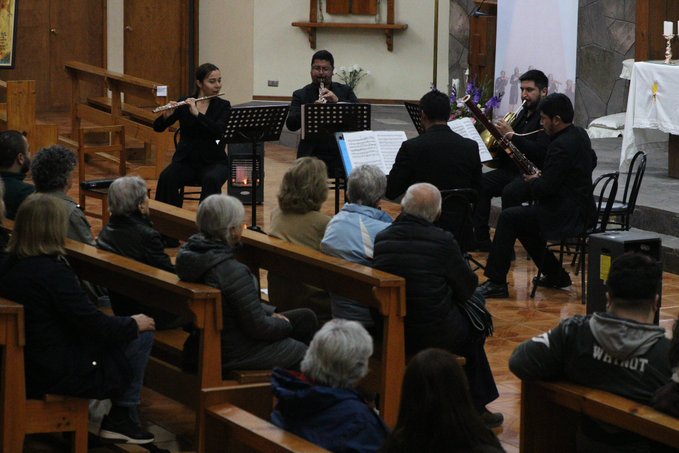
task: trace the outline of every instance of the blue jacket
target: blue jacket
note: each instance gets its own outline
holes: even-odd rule
[[[331,219],[326,228],[324,237],[321,242],[321,250],[326,254],[368,266],[372,266],[374,242],[376,235],[391,224],[393,220],[387,213],[379,209],[367,206],[350,203],[346,203],[342,209]],[[374,323],[368,308],[358,303],[346,298],[332,294],[332,317],[359,321],[369,328]]]
[[[379,416],[360,396],[356,390],[315,385],[298,377],[287,371],[278,368],[273,370],[272,387],[278,402],[272,414],[272,422],[278,426],[328,450],[339,453],[379,452],[388,436],[388,428]]]

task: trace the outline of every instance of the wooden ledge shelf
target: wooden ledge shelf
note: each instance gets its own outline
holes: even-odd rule
[[[301,28],[307,32],[311,48],[316,50],[316,30],[320,28],[351,29],[366,29],[383,30],[385,34],[386,38],[387,47],[389,51],[393,51],[393,31],[404,30],[408,28],[408,24],[388,23],[354,23],[332,22],[293,22],[292,26]]]

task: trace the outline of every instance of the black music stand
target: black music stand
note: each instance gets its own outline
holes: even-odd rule
[[[349,132],[371,130],[371,104],[343,103],[315,103],[302,105],[302,126],[301,139],[325,137],[333,137],[336,132]],[[334,189],[335,193],[335,212],[339,212],[339,190],[345,186],[340,184],[340,171],[338,167],[335,177]]]
[[[404,104],[413,123],[419,135],[424,134],[425,130],[421,123],[421,109],[418,103],[404,102]]]
[[[222,143],[232,144],[237,143],[250,143],[252,148],[251,202],[252,214],[252,222],[249,229],[254,231],[263,232],[257,224],[256,216],[257,200],[257,184],[264,184],[260,174],[262,165],[257,165],[257,155],[256,146],[258,142],[273,141],[279,140],[286,117],[289,109],[289,105],[276,105],[271,106],[237,107],[230,110],[225,131],[222,138]],[[262,152],[262,161],[264,156]]]

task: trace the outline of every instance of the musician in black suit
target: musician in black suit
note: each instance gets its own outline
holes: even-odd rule
[[[548,77],[541,71],[532,69],[520,76],[521,97],[525,104],[512,124],[500,119],[496,124],[497,129],[504,135],[538,168],[542,168],[547,147],[549,143],[549,139],[545,132],[538,132],[542,127],[540,123],[540,116],[537,110],[539,103],[547,95]],[[474,227],[478,250],[488,251],[490,247],[489,218],[492,198],[502,196],[502,210],[519,205],[530,199],[530,189],[528,185],[523,179],[520,170],[507,154],[497,144],[497,156],[494,161],[496,169],[483,174],[480,191],[474,218]]]
[[[593,153],[588,135],[583,129],[572,124],[574,112],[571,102],[565,94],[556,93],[546,96],[539,106],[541,121],[551,140],[545,158],[542,173],[523,176],[528,185],[531,197],[536,201],[535,205],[511,207],[501,212],[487,263],[485,274],[488,280],[478,288],[486,298],[505,298],[509,297],[506,277],[509,270],[515,241],[519,239],[543,275],[537,284],[560,289],[571,285],[570,276],[561,266],[557,258],[545,248],[546,241],[573,236],[583,231],[595,218],[595,207],[591,191],[592,183]]]
[[[451,130],[447,124],[450,114],[450,101],[447,95],[437,90],[431,90],[420,99],[421,122],[426,131],[421,135],[402,143],[387,179],[386,198],[396,199],[406,191],[408,187],[415,183],[425,182],[434,185],[440,190],[458,188],[471,188],[478,191],[481,183],[481,165],[478,144],[472,140],[464,138]]]
[[[305,104],[320,103],[336,103],[340,102],[353,103],[359,102],[351,87],[347,85],[331,81],[334,70],[334,57],[328,50],[319,50],[312,56],[310,73],[312,82],[300,89],[294,91],[289,113],[286,122],[287,129],[294,131],[301,129],[301,106]],[[323,160],[326,164],[329,176],[336,176],[338,171],[343,175],[338,147],[333,136],[329,133],[327,136],[303,139],[299,143],[297,157],[313,156]],[[321,90],[321,82],[324,86]]]

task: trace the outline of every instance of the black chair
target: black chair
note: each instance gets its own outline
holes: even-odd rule
[[[472,218],[478,198],[478,194],[476,190],[468,188],[462,188],[460,189],[453,189],[441,190],[442,206],[441,215],[435,224],[443,229],[452,233],[459,245],[464,257],[474,270],[486,268],[469,253],[473,248],[475,243]]]
[[[595,195],[596,219],[595,224],[588,228],[580,234],[574,237],[565,238],[559,241],[549,241],[546,246],[548,252],[552,252],[557,246],[559,253],[559,261],[562,268],[565,255],[572,254],[573,258],[571,266],[575,268],[575,275],[581,274],[581,303],[586,304],[585,260],[588,244],[588,239],[591,234],[606,232],[618,187],[618,172],[603,174],[593,184],[591,193]],[[538,266],[538,273],[534,279],[530,297],[534,298],[538,287],[537,282],[542,274]]]
[[[647,155],[642,151],[638,151],[634,156],[630,164],[626,179],[622,201],[615,201],[611,210],[610,229],[617,230],[629,230],[631,217],[635,209],[638,195],[647,164]]]

